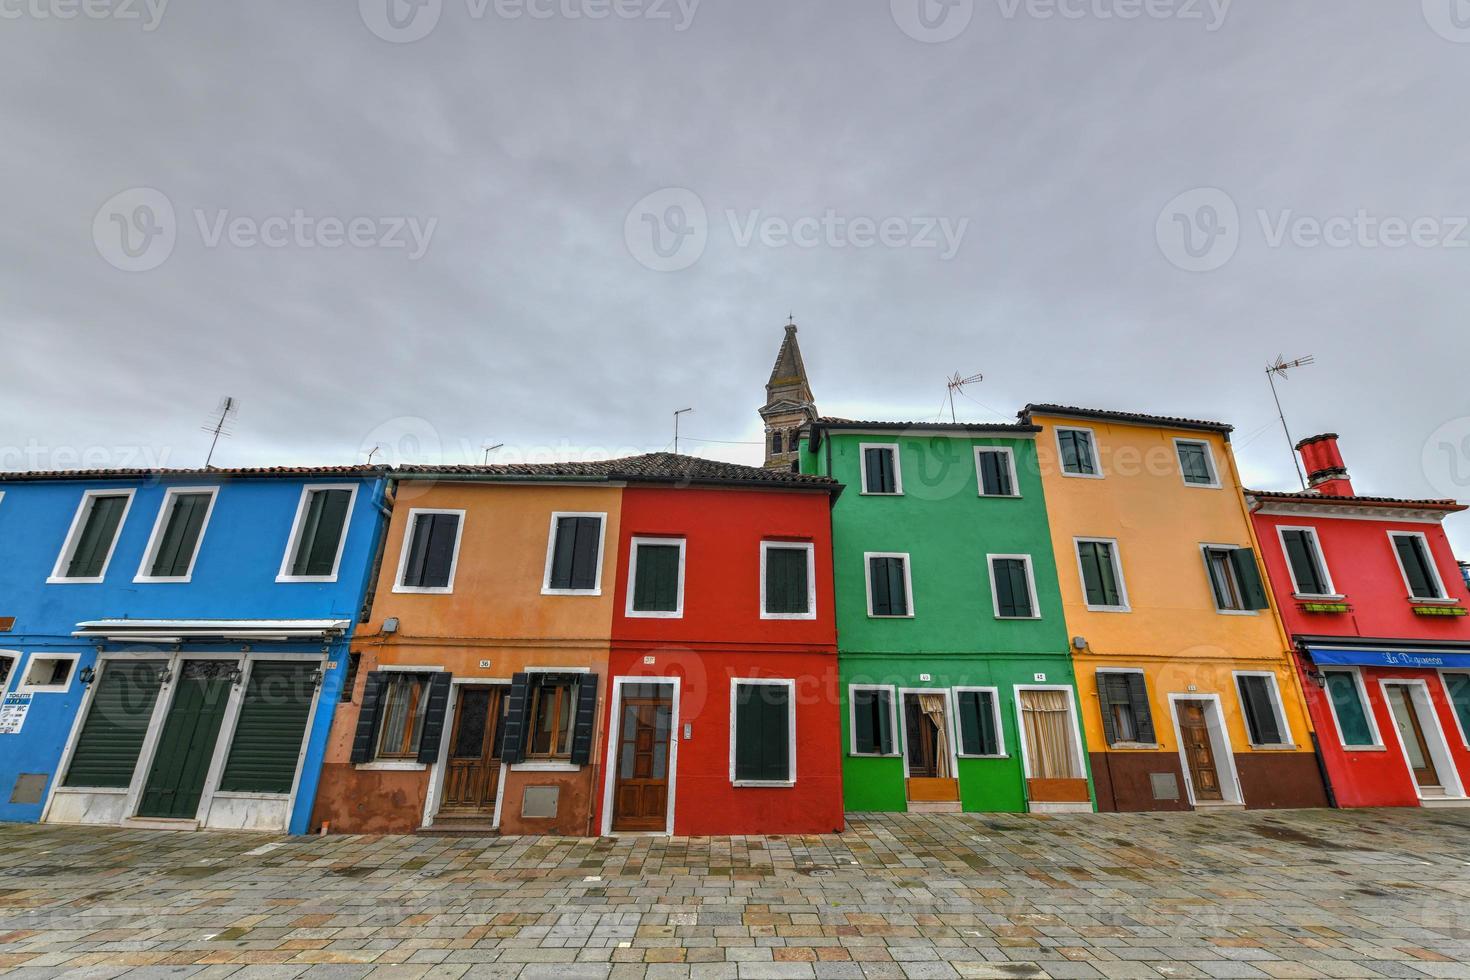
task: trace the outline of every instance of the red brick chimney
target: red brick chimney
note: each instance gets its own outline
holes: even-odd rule
[[[1338,434],[1326,433],[1302,440],[1296,446],[1305,466],[1310,487],[1323,495],[1336,496],[1354,496],[1354,491],[1341,454],[1338,448]]]

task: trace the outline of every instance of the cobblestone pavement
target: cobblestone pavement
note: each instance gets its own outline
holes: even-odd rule
[[[1016,815],[854,816],[842,836],[623,839],[371,837],[275,838],[229,833],[179,833],[0,825],[0,972],[9,978],[53,976],[334,977],[672,978],[1231,977],[1470,977],[1470,811],[1401,810],[1040,817]]]

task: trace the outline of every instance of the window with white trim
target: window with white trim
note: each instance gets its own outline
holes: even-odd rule
[[[863,495],[902,495],[902,485],[898,444],[860,444],[863,467]]]
[[[1360,672],[1353,670],[1322,668],[1323,686],[1344,748],[1379,748],[1380,743],[1366,695],[1366,691]]]
[[[964,757],[1000,757],[1005,754],[998,700],[998,691],[994,688],[966,688],[955,688],[955,693],[959,738],[959,756]]]
[[[552,517],[545,575],[542,592],[549,595],[600,595],[601,567],[606,513],[554,513]]]
[[[1270,607],[1253,549],[1230,545],[1206,545],[1201,548],[1217,612],[1252,612]]]
[[[1258,747],[1283,747],[1292,744],[1275,675],[1270,673],[1248,672],[1235,672],[1235,678],[1248,733],[1251,744]]]
[[[189,582],[219,488],[205,488],[171,488],[166,492],[135,580],[142,582]]]
[[[795,782],[795,716],[794,679],[733,679],[731,701],[731,779],[737,785],[767,785],[788,786]]]
[[[18,659],[18,654],[13,653],[6,651],[0,652],[0,692],[4,692],[6,688],[15,664]]]
[[[1443,584],[1430,552],[1426,536],[1418,532],[1388,532],[1409,596],[1414,599],[1442,600],[1447,597]]]
[[[375,757],[379,759],[415,760],[418,756],[427,712],[429,687],[432,676],[431,672],[384,671],[380,720]]]
[[[1001,619],[1038,619],[1040,615],[1036,602],[1031,555],[989,555],[987,557],[995,618]]]
[[[356,493],[356,485],[303,486],[290,540],[279,576],[282,581],[336,581],[348,524]]]
[[[1095,676],[1105,742],[1111,745],[1152,745],[1157,743],[1145,675],[1140,670],[1099,669]]]
[[[1174,439],[1182,478],[1187,485],[1210,488],[1219,488],[1220,484],[1210,444],[1201,440]]]
[[[907,618],[913,616],[913,608],[908,553],[868,553],[864,555],[868,602],[868,615],[872,618]]]
[[[97,583],[103,580],[133,496],[133,490],[119,491],[93,490],[84,493],[49,582]]]
[[[626,615],[637,618],[680,618],[683,610],[685,557],[686,541],[682,538],[632,537],[630,545]]]
[[[1068,476],[1099,477],[1102,475],[1097,459],[1095,437],[1091,429],[1059,426],[1055,429],[1062,475]]]
[[[762,541],[760,548],[761,572],[761,619],[815,619],[815,581],[814,544],[807,542]]]
[[[984,497],[1015,497],[1020,495],[1016,475],[1013,450],[1006,447],[977,447],[975,451],[979,494]]]
[[[464,515],[463,511],[414,509],[409,512],[404,543],[401,550],[399,572],[394,592],[447,594],[452,592]]]
[[[33,655],[29,658],[17,689],[17,693],[53,693],[66,691],[70,686],[79,656],[78,654],[62,654],[58,655]]]
[[[1096,611],[1130,611],[1117,542],[1113,539],[1093,538],[1076,538],[1075,541],[1085,604],[1088,609]]]
[[[1446,691],[1460,729],[1463,742],[1470,744],[1470,673],[1458,672],[1443,672],[1442,678]]]
[[[876,685],[851,685],[849,691],[850,751],[854,755],[890,756],[898,754],[895,732],[895,693],[893,687]]]
[[[1279,527],[1278,532],[1289,569],[1295,595],[1315,597],[1335,595],[1331,578],[1324,560],[1316,530],[1309,527]]]

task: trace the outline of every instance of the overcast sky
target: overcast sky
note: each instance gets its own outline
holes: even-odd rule
[[[819,406],[825,414],[934,420],[952,371],[986,375],[958,404],[967,419],[1008,419],[1029,400],[1229,420],[1247,483],[1286,490],[1296,479],[1262,368],[1278,354],[1318,357],[1280,386],[1294,436],[1336,430],[1359,493],[1470,498],[1470,230],[1469,3],[1400,0],[860,0],[379,0],[243,4],[110,0],[0,0],[0,143],[7,218],[0,233],[0,322],[7,367],[0,391],[0,467],[203,463],[209,437],[198,428],[227,393],[241,408],[216,464],[339,463],[414,454],[467,463],[498,442],[497,460],[658,450],[670,446],[673,409],[687,407],[684,449],[751,463],[760,460],[758,407],[788,312],[794,313]],[[1462,556],[1470,557],[1470,517],[1448,522]]]

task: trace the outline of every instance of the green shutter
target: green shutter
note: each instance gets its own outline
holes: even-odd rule
[[[126,788],[130,786],[141,748],[157,699],[167,661],[160,660],[132,661],[110,660],[102,664],[89,710],[63,784],[70,787],[107,788]]]
[[[1365,706],[1362,701],[1354,673],[1346,671],[1324,671],[1325,683],[1345,746],[1367,746],[1375,744]]]
[[[1264,584],[1260,574],[1254,550],[1242,548],[1230,551],[1229,558],[1239,587],[1244,610],[1263,610],[1269,608],[1269,602]]]
[[[896,481],[894,463],[894,451],[886,448],[869,448],[864,451],[864,485],[866,492],[877,494],[891,494],[896,492]]]
[[[810,612],[808,589],[808,553],[805,547],[785,547],[771,546],[766,549],[766,613],[776,615],[802,615]]]
[[[1085,541],[1078,544],[1087,602],[1092,605],[1103,606],[1120,606],[1120,599],[1113,562],[1112,549],[1110,543]]]
[[[962,755],[999,755],[1000,749],[996,739],[995,710],[994,696],[989,692],[972,691],[960,691],[958,697]]]
[[[1327,588],[1320,571],[1318,556],[1311,537],[1308,532],[1297,530],[1285,530],[1282,535],[1295,584],[1301,595],[1327,595]]]
[[[66,571],[66,577],[81,578],[95,578],[101,576],[128,501],[125,495],[95,496],[91,498],[79,537]]]
[[[637,612],[674,612],[678,611],[679,571],[680,546],[673,544],[637,544],[636,569],[636,579],[634,585],[633,609]]]
[[[164,578],[183,577],[189,573],[212,497],[207,493],[180,493],[172,495],[164,527],[150,571],[151,576]]]
[[[1462,732],[1470,737],[1470,674],[1458,673],[1445,673],[1443,677],[1450,700],[1460,724]]]
[[[220,791],[289,794],[292,788],[315,687],[316,663],[255,661],[252,665],[228,759],[219,787]]]
[[[562,591],[588,591],[596,587],[601,529],[601,519],[596,517],[565,516],[558,518],[550,588]]]
[[[872,612],[873,616],[894,617],[903,617],[909,614],[908,599],[904,573],[904,559],[895,557],[874,557],[869,559]]]
[[[1126,695],[1133,714],[1138,743],[1151,744],[1157,742],[1151,714],[1151,707],[1148,700],[1145,677],[1142,673],[1129,673],[1122,676],[1126,683]]]
[[[1238,677],[1238,684],[1251,741],[1257,745],[1279,745],[1284,740],[1276,718],[1267,678],[1249,675]]]
[[[992,575],[997,592],[999,616],[1009,618],[1031,618],[1033,614],[1029,583],[1026,575],[1025,564],[1021,559],[1003,558],[993,560]]]
[[[1209,468],[1205,446],[1195,443],[1179,443],[1178,453],[1185,482],[1193,484],[1211,484],[1215,482]]]
[[[1442,598],[1433,577],[1423,545],[1423,540],[1416,535],[1395,535],[1393,541],[1410,587],[1410,593],[1414,598],[1429,599]]]
[[[789,689],[783,684],[736,684],[736,779],[742,781],[785,781],[790,779]]]
[[[851,691],[850,696],[853,702],[854,746],[855,752],[861,754],[876,754],[878,750],[877,691],[870,689],[857,689]]]
[[[980,454],[981,493],[990,496],[1014,496],[1014,490],[1011,484],[1009,467],[1007,463],[1008,454],[1002,451],[982,450]]]
[[[291,573],[295,576],[325,577],[333,574],[353,492],[346,489],[311,490],[306,514],[303,520]]]

